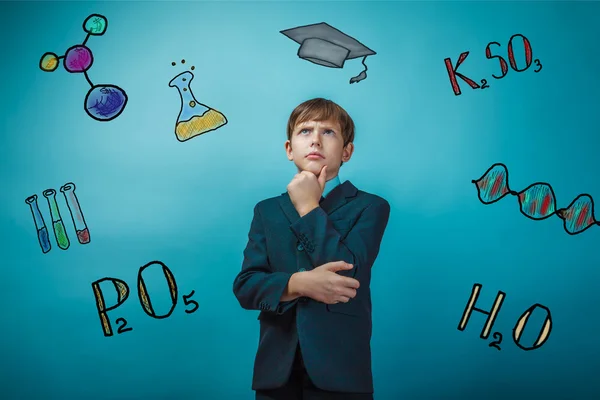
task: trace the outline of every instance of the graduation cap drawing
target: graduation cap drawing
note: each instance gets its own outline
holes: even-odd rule
[[[366,72],[368,68],[365,61],[368,56],[377,54],[376,52],[370,49],[355,39],[349,36],[326,23],[320,23],[307,25],[280,31],[283,34],[301,45],[298,51],[298,57],[316,64],[332,68],[343,68],[345,61],[363,56],[362,64],[364,65],[364,70],[358,75],[350,79],[350,84],[362,81],[367,77]]]

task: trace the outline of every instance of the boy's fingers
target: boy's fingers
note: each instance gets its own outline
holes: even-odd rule
[[[346,265],[347,263],[343,261],[335,261],[324,264],[324,266],[329,268],[340,267]]]
[[[345,277],[344,281],[343,281],[345,286],[349,288],[358,289],[360,286],[360,284],[358,280],[351,278],[349,278]]]
[[[351,296],[350,297],[348,296],[340,296],[338,302],[345,303],[346,303],[350,300]]]
[[[347,263],[343,261],[334,261],[336,262],[332,262],[325,264],[326,268],[331,271],[337,271],[343,269],[351,269],[352,265]]]
[[[324,189],[326,182],[326,173],[327,165],[324,165],[321,170],[319,174],[318,180],[322,191]]]

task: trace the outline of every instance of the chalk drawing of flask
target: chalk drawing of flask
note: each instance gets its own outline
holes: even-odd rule
[[[61,249],[65,250],[69,248],[70,244],[65,228],[64,224],[59,211],[55,196],[57,192],[53,189],[48,189],[43,192],[44,197],[47,199],[50,211],[53,227],[55,237],[58,245]]]
[[[68,208],[70,212],[78,240],[80,244],[86,244],[90,242],[90,237],[89,230],[86,223],[77,197],[75,193],[75,184],[70,182],[63,185],[60,189],[64,196]]]
[[[49,238],[48,231],[44,220],[39,208],[37,201],[38,196],[34,194],[26,199],[25,201],[30,207],[33,217],[35,225],[37,230],[38,240],[41,248],[44,254],[51,250],[51,244]]]
[[[179,91],[181,102],[181,109],[176,122],[175,131],[176,136],[179,141],[183,142],[210,131],[215,130],[228,123],[226,117],[220,112],[204,104],[198,102],[195,98],[190,88],[190,84],[194,76],[191,72],[187,71],[174,77],[169,83],[169,87],[176,87]]]

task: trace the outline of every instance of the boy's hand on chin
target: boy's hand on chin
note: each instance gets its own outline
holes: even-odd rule
[[[319,202],[325,186],[326,180],[326,172],[327,166],[325,165],[321,170],[318,177],[313,173],[308,171],[303,171],[295,175],[287,187],[287,191],[294,206],[300,215],[303,216],[315,208],[319,206]]]

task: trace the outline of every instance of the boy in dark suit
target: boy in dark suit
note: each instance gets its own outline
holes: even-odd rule
[[[288,123],[285,147],[288,159],[294,162],[298,171],[282,195],[261,201],[255,207],[241,271],[234,280],[233,291],[241,306],[249,310],[259,310],[260,338],[255,362],[252,388],[258,400],[330,400],[373,400],[373,387],[370,344],[372,328],[370,282],[372,266],[379,252],[380,244],[389,219],[390,205],[384,198],[358,190],[349,180],[340,184],[338,172],[343,163],[350,161],[354,148],[354,122],[345,110],[330,100],[318,98],[301,103],[291,114]]]

